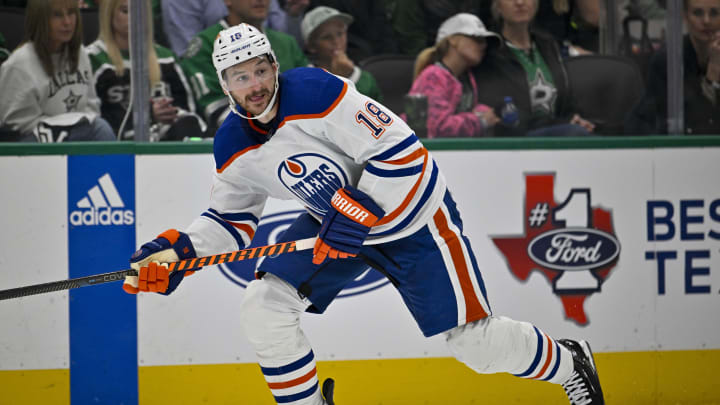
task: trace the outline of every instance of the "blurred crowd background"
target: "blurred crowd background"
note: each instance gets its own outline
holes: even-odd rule
[[[230,110],[211,61],[213,41],[221,29],[244,22],[264,30],[277,56],[281,72],[297,67],[316,66],[353,81],[357,89],[398,114],[422,137],[619,136],[630,135],[689,134],[720,135],[720,0],[681,0],[682,29],[669,28],[665,0],[142,0],[148,23],[140,39],[130,36],[131,0],[0,0],[0,142],[134,141],[132,108],[148,108],[150,141],[182,141],[210,139]],[[151,98],[139,101],[133,94],[131,48],[143,41]],[[682,51],[676,61],[682,65],[682,81],[669,80],[667,41],[682,40]],[[669,96],[680,94],[680,128],[667,125],[679,119],[668,111]]]

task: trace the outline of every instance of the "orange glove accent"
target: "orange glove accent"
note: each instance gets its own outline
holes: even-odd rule
[[[169,283],[169,273],[168,268],[155,262],[151,262],[145,267],[141,267],[138,276],[137,288],[129,283],[122,284],[124,291],[131,294],[136,294],[139,292],[164,292],[167,290]]]
[[[167,239],[170,243],[172,246],[176,243],[180,236],[180,232],[175,229],[168,229],[157,236],[157,238],[163,238]]]
[[[355,257],[357,254],[346,253],[331,247],[327,244],[321,239],[317,239],[316,243],[313,250],[313,257],[312,262],[316,265],[320,265],[328,256],[332,259]]]

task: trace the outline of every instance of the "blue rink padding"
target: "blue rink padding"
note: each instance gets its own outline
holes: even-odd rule
[[[72,404],[118,404],[133,405],[138,403],[137,306],[135,296],[124,293],[119,282],[69,290],[70,358],[70,395]],[[116,155],[94,156],[72,155],[67,157],[68,199],[68,236],[69,278],[75,278],[129,268],[129,257],[135,248],[135,157],[131,155]]]

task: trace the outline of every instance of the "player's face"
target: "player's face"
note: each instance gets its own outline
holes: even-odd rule
[[[117,6],[113,12],[111,25],[112,24],[113,35],[120,38],[127,38],[129,30],[129,15],[128,0],[122,0],[118,2]]]
[[[254,115],[258,115],[264,111],[271,99],[274,92],[276,65],[270,63],[266,57],[260,57],[245,62],[226,69],[224,73],[227,86],[237,103],[248,112]]]
[[[720,31],[720,0],[689,0],[685,12],[685,19],[689,35],[698,42],[708,42],[712,39],[716,32]]]
[[[225,2],[230,12],[237,16],[241,21],[253,24],[258,24],[263,22],[267,17],[269,8],[270,0],[226,0]]]
[[[495,0],[497,5],[497,9],[505,23],[518,24],[529,24],[533,19],[537,10],[538,0]]]
[[[318,26],[313,34],[308,48],[320,61],[328,61],[332,60],[333,56],[336,52],[345,52],[347,47],[347,25],[341,20],[336,17]]]
[[[68,2],[56,2],[51,2],[51,10],[49,26],[50,49],[56,51],[60,49],[62,45],[70,41],[74,35],[77,22],[77,15],[74,8],[66,4]]]
[[[462,57],[467,61],[470,66],[474,66],[480,63],[484,57],[487,46],[486,39],[481,37],[472,37],[463,35],[459,35],[453,40],[453,45]]]

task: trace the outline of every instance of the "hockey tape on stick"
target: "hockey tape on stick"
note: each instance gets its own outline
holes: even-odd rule
[[[176,271],[195,270],[202,267],[224,263],[235,262],[267,256],[274,256],[312,248],[315,243],[316,237],[294,241],[274,244],[203,257],[182,260],[177,262],[167,263],[169,272]],[[4,300],[26,296],[101,284],[122,280],[127,276],[138,276],[137,270],[127,269],[112,272],[28,286],[0,291],[0,300]]]

